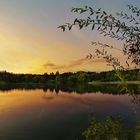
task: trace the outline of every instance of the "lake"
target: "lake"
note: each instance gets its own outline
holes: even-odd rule
[[[99,91],[85,90],[82,92],[74,91],[58,90],[38,88],[29,89],[23,88],[9,88],[7,89],[1,89],[0,92],[0,140],[76,140],[77,138],[81,139],[81,133],[88,127],[89,123],[89,119],[91,115],[95,115],[98,119],[102,119],[108,116],[121,116],[124,120],[126,124],[132,128],[140,122],[140,114],[139,93],[133,95],[127,94],[116,94],[108,92]]]

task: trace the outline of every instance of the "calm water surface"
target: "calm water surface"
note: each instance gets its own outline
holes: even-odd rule
[[[91,113],[100,119],[108,116],[120,116],[124,118],[127,124],[131,126],[140,121],[140,106],[134,102],[134,98],[127,94],[123,95],[119,95],[103,94],[100,92],[87,93],[79,94],[74,92],[70,93],[60,91],[59,93],[53,92],[48,90],[44,92],[43,90],[19,90],[15,89],[17,90],[12,90],[4,92],[0,90],[0,140],[75,140],[80,136],[83,131],[88,125],[88,119]]]

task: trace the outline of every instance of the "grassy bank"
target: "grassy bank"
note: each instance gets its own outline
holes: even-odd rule
[[[126,82],[116,81],[105,82],[99,81],[93,81],[88,83],[92,85],[105,84],[140,84],[140,81],[124,81]]]

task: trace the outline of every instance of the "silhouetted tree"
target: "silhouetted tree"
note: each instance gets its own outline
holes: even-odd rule
[[[86,6],[83,8],[72,8],[71,11],[75,13],[77,13],[81,15],[82,15],[83,13],[85,18],[77,18],[80,16],[78,15],[72,23],[67,23],[58,27],[59,28],[61,28],[64,32],[66,29],[70,30],[74,27],[72,26],[78,26],[80,30],[81,29],[89,27],[91,27],[91,31],[92,30],[96,29],[97,30],[102,34],[109,37],[124,41],[124,44],[122,50],[125,56],[127,54],[127,58],[126,63],[129,68],[130,63],[129,62],[133,63],[136,67],[140,67],[140,9],[137,8],[132,5],[127,5],[128,9],[131,12],[128,14],[123,12],[119,13],[117,13],[115,17],[111,14],[106,13],[108,12],[102,10],[101,8],[97,9],[97,10],[91,7]],[[121,65],[118,59],[113,56],[106,51],[105,48],[117,49],[119,48],[115,48],[112,46],[98,42],[92,42],[92,45],[97,45],[101,47],[103,49],[97,49],[95,50],[95,54],[99,57],[103,57],[109,64],[115,68],[124,69]],[[89,54],[88,58],[92,58],[94,55]]]

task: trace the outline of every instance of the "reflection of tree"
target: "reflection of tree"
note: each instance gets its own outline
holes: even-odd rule
[[[135,105],[140,105],[140,96],[139,92],[140,94],[139,85],[131,84],[133,85],[125,83],[123,84],[118,84],[118,88],[121,90],[118,92],[123,93],[125,93],[129,95],[132,99],[132,103],[137,104]],[[137,88],[137,93],[139,94],[136,94],[136,90]]]
[[[133,97],[132,98],[132,103],[133,103],[140,106],[140,95],[133,94],[129,96]]]
[[[140,92],[140,86],[137,84],[124,84],[126,85],[118,84],[93,84],[95,85],[89,84],[85,84],[81,83],[77,84],[70,84],[72,83],[65,84],[61,83],[63,84],[58,84],[57,86],[54,84],[49,85],[43,84],[6,84],[2,86],[0,86],[0,91],[4,92],[5,90],[6,92],[14,89],[21,90],[35,90],[39,89],[45,91],[43,92],[47,92],[49,90],[50,92],[54,92],[59,94],[59,91],[70,92],[68,93],[74,92],[82,94],[87,93],[102,92],[100,93],[107,94],[119,95],[131,93],[130,95],[138,95]]]

